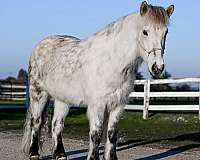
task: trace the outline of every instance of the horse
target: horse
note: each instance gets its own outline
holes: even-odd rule
[[[103,134],[105,133],[105,143],[104,160],[117,160],[116,148],[117,138],[117,125],[123,112],[129,94],[133,88],[136,73],[141,63],[146,62],[149,71],[154,77],[162,74],[164,68],[164,53],[166,37],[168,32],[169,20],[174,11],[174,4],[166,8],[158,6],[153,6],[145,1],[141,3],[139,12],[129,14],[110,24],[103,29],[89,37],[84,39],[80,39],[72,36],[66,36],[58,35],[48,37],[40,42],[35,48],[31,56],[29,63],[29,87],[30,105],[27,114],[22,143],[22,148],[24,152],[28,156],[30,160],[39,160],[39,153],[43,137],[41,133],[48,121],[47,116],[47,108],[50,97],[54,99],[54,113],[51,126],[53,146],[53,157],[57,160],[63,160],[67,158],[62,140],[62,134],[65,118],[71,106],[78,105],[83,105],[87,106],[87,116],[89,120],[89,150],[87,160],[99,160],[99,146],[101,142]]]

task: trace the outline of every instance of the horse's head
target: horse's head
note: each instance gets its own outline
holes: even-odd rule
[[[163,57],[165,46],[166,36],[168,32],[168,25],[170,16],[172,15],[174,10],[174,6],[172,5],[165,9],[162,7],[148,5],[146,1],[144,1],[141,5],[140,9],[141,23],[141,24],[138,37],[138,42],[140,55],[146,63],[148,66],[149,71],[153,77],[157,77],[157,76],[161,75],[164,69],[164,61]]]

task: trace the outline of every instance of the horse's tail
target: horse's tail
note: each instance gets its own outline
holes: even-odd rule
[[[24,134],[22,140],[22,146],[21,150],[28,156],[29,155],[30,145],[31,145],[32,131],[33,120],[31,111],[31,107],[29,107],[29,109],[27,111],[26,119],[24,127]],[[43,109],[42,116],[42,120],[41,125],[38,131],[39,145],[39,146],[42,151],[42,146],[46,139],[48,133],[49,133],[48,116],[48,104],[50,103],[47,103],[44,110]]]

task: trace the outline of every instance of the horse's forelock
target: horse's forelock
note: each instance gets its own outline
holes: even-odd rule
[[[165,9],[165,8],[158,6],[156,6],[148,5],[148,10],[146,14],[144,15],[145,21],[147,21],[153,24],[154,25],[161,25],[168,26],[169,22],[169,17]]]

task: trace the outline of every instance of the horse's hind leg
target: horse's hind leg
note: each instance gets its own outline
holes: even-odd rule
[[[69,106],[62,102],[57,100],[55,100],[55,104],[53,120],[52,121],[52,135],[54,147],[54,151],[53,156],[56,160],[65,160],[66,158],[66,156],[62,140],[62,131],[64,127],[64,124],[65,118],[69,110]]]
[[[30,84],[30,106],[27,114],[27,118],[26,122],[24,135],[22,143],[24,152],[28,154],[31,160],[39,160],[39,145],[40,133],[41,125],[43,122],[44,118],[44,114],[43,114],[47,106],[46,105],[49,97],[47,93],[41,89],[37,83],[32,83],[34,84]]]
[[[105,149],[104,158],[106,160],[117,160],[118,158],[117,159],[116,149],[117,133],[117,125],[119,121],[121,115],[123,111],[123,106],[117,106],[117,107],[111,110],[109,114],[107,133],[107,140],[105,145]]]
[[[90,137],[89,147],[89,151],[88,155],[87,160],[99,160],[99,146],[102,138],[103,132],[103,127],[104,115],[105,107],[103,106],[88,106],[88,110],[87,112],[89,120],[90,126],[89,139]]]

